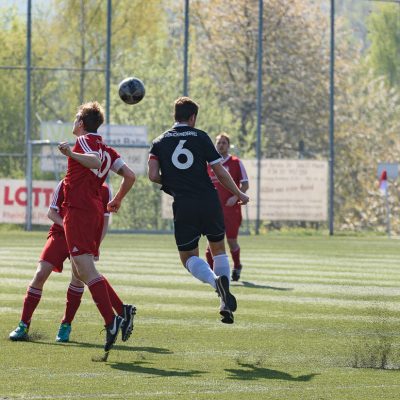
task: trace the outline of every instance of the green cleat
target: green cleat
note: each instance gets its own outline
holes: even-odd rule
[[[21,320],[17,328],[9,334],[9,339],[13,341],[24,341],[28,340],[28,333],[29,327],[23,322]]]
[[[66,323],[60,325],[58,333],[56,337],[56,342],[69,342],[69,337],[71,330],[71,325]]]

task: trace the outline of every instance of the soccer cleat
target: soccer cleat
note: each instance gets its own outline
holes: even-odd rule
[[[226,307],[221,307],[220,312],[221,318],[222,316],[221,321],[222,323],[231,324],[234,322],[234,317],[232,311],[230,310]]]
[[[115,342],[119,332],[123,324],[124,320],[122,317],[117,315],[118,316],[114,316],[114,318],[113,322],[109,325],[105,327],[106,329],[106,340],[104,348],[105,352],[108,352],[112,347]]]
[[[71,330],[71,325],[66,323],[60,325],[59,330],[56,337],[56,342],[69,342],[69,337]]]
[[[217,292],[223,302],[228,309],[232,312],[236,311],[237,307],[237,305],[236,298],[230,293],[229,288],[229,281],[227,277],[223,275],[216,278],[216,286]]]
[[[29,329],[28,325],[21,321],[20,320],[18,327],[13,331],[9,334],[9,339],[13,341],[24,341],[28,340],[28,333]]]
[[[241,263],[238,268],[234,268],[232,271],[232,273],[231,277],[232,281],[239,281],[242,268],[242,267]]]
[[[123,304],[123,318],[124,320],[121,328],[122,340],[123,342],[127,341],[132,333],[134,326],[134,317],[136,313],[136,307],[132,305],[127,304]]]

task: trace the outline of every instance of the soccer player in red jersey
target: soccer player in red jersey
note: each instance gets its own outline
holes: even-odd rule
[[[232,281],[239,281],[242,267],[240,259],[240,247],[238,241],[239,230],[242,220],[241,205],[237,196],[228,191],[219,181],[210,165],[207,170],[212,181],[218,192],[219,197],[223,210],[227,241],[229,246],[233,262]],[[229,135],[223,132],[216,137],[216,148],[223,159],[222,164],[232,177],[235,183],[244,194],[249,189],[248,177],[244,165],[238,157],[229,154],[230,143],[230,139]],[[208,263],[213,269],[213,259],[210,248],[208,246],[206,253]]]
[[[37,269],[33,278],[28,287],[24,301],[20,323],[16,329],[10,333],[10,339],[15,341],[28,339],[28,332],[32,317],[41,299],[44,285],[52,272],[63,272],[63,262],[69,257],[69,254],[64,233],[62,205],[64,199],[63,194],[63,181],[60,181],[53,195],[48,212],[48,217],[54,222],[49,231],[47,241],[42,251]],[[65,315],[59,330],[56,341],[68,342],[72,321],[80,304],[81,299],[84,289],[84,284],[72,273],[70,282],[67,294]],[[107,205],[111,199],[111,191],[107,185],[103,184],[101,188],[101,193],[104,210],[104,225],[102,233],[102,240],[107,230],[109,215]],[[115,310],[121,300],[115,297],[113,306]]]
[[[225,251],[225,231],[222,211],[217,192],[207,172],[208,163],[220,181],[245,205],[249,200],[248,196],[239,190],[232,178],[221,163],[222,159],[207,133],[195,128],[198,111],[198,105],[188,97],[180,97],[175,102],[175,123],[173,127],[154,140],[151,146],[148,163],[148,175],[150,180],[161,185],[161,189],[174,198],[173,206],[175,239],[182,264],[194,277],[216,289],[221,299],[220,312],[221,322],[230,324],[234,322],[233,312],[237,310],[237,303],[235,297],[230,293],[229,286],[230,269],[228,257]],[[211,250],[214,256],[214,272],[205,261],[200,258],[198,244],[201,235],[205,235],[210,243]]]
[[[69,253],[73,262],[72,266],[76,275],[88,286],[94,301],[104,320],[106,332],[105,352],[109,351],[115,342],[119,331],[122,330],[122,341],[127,340],[129,331],[128,321],[119,315],[119,311],[115,315],[110,299],[110,286],[102,275],[97,271],[94,261],[98,254],[103,224],[103,213],[100,193],[100,189],[108,174],[110,169],[123,177],[122,182],[115,196],[108,205],[108,211],[117,212],[121,205],[122,200],[131,188],[135,181],[135,174],[124,162],[116,151],[104,143],[97,131],[104,121],[104,111],[98,102],[91,102],[80,105],[73,126],[73,134],[78,137],[72,150],[67,142],[61,142],[58,147],[61,153],[68,157],[67,173],[64,179],[64,229]]]

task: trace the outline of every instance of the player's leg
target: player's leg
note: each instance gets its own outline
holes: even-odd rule
[[[107,285],[104,278],[97,270],[94,264],[93,255],[89,254],[82,254],[77,256],[73,256],[72,259],[80,277],[87,285],[90,291],[94,301],[104,319],[106,326],[112,323],[114,319],[114,314],[107,290]]]
[[[239,281],[242,269],[242,266],[240,258],[240,247],[238,243],[237,239],[227,238],[227,240],[232,258],[233,262],[232,277],[232,281]]]
[[[31,282],[29,283],[24,300],[23,305],[20,322],[17,328],[9,334],[9,338],[15,341],[28,339],[28,333],[33,313],[36,309],[41,299],[43,287],[53,269],[53,265],[46,261],[39,261],[35,274]]]
[[[71,255],[71,259],[76,269],[77,275],[88,287],[95,302],[107,326],[114,321],[114,313],[109,298],[107,290],[107,286],[104,279],[97,270],[94,262],[94,258],[98,253],[98,247],[99,227],[103,228],[104,216],[97,210],[83,210],[72,208],[66,208],[64,219],[64,228],[68,249]]]
[[[98,309],[104,320],[106,331],[106,340],[104,348],[107,353],[110,350],[114,343],[122,326],[124,321],[122,317],[115,315],[111,304],[107,289],[107,285],[102,275],[97,270],[94,263],[94,259],[92,254],[82,254],[77,256],[73,256],[72,258],[77,268],[80,277],[87,285],[94,301]]]
[[[214,274],[218,277],[216,281],[217,291],[221,299],[220,309],[220,313],[222,317],[221,321],[224,323],[233,323],[233,312],[236,310],[237,306],[235,297],[230,292],[229,283],[230,271],[229,260],[225,248],[225,230],[223,214],[220,203],[218,198],[210,198],[203,210],[203,214],[202,218],[204,222],[202,229],[202,233],[206,235],[213,256],[214,268]]]
[[[196,279],[209,284],[215,289],[216,285],[215,281],[216,277],[207,262],[199,257],[199,252],[198,243],[202,233],[202,218],[201,209],[205,205],[192,199],[180,199],[174,201],[173,205],[174,221],[174,232],[176,244],[178,249],[181,261],[183,265]]]
[[[209,245],[208,245],[205,253],[206,259],[211,269],[213,269],[214,264],[213,257],[211,250]]]
[[[131,334],[133,330],[134,318],[137,310],[135,306],[131,304],[124,304],[112,286],[107,278],[103,275],[102,275],[106,283],[108,293],[112,306],[116,313],[124,319],[124,323],[121,328],[122,341],[127,341]]]
[[[193,249],[189,249],[179,250],[180,258],[183,265],[194,277],[203,282],[211,285],[216,290],[216,281],[217,277],[211,269],[207,262],[199,257],[199,250],[196,241],[196,247]],[[177,248],[179,249],[179,244]]]
[[[84,291],[84,284],[81,280],[77,278],[77,270],[75,265],[73,261],[71,261],[71,280],[67,290],[66,297],[66,302],[64,314],[56,338],[56,342],[68,342],[71,331],[71,326],[72,322],[81,303],[81,301]]]
[[[214,271],[218,278],[216,282],[217,284],[217,291],[220,297],[220,315],[221,313],[223,323],[234,323],[233,313],[237,308],[237,304],[236,299],[230,291],[229,278],[230,280],[230,272],[229,259],[226,253],[224,240],[217,241],[213,241],[209,239],[209,243],[211,250],[214,255]]]
[[[233,261],[232,278],[233,281],[239,281],[240,277],[242,266],[240,259],[240,247],[237,240],[242,219],[240,209],[238,210],[233,210],[229,213],[225,212],[224,217],[225,224],[226,228],[226,233],[227,241]]]

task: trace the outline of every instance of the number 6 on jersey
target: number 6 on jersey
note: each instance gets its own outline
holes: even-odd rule
[[[176,168],[181,169],[181,170],[190,168],[192,166],[194,159],[193,153],[189,150],[185,148],[183,148],[184,143],[185,145],[186,140],[180,140],[172,155],[171,161]],[[183,162],[185,163],[179,161],[179,156],[180,156],[182,155],[186,156],[186,162]]]

